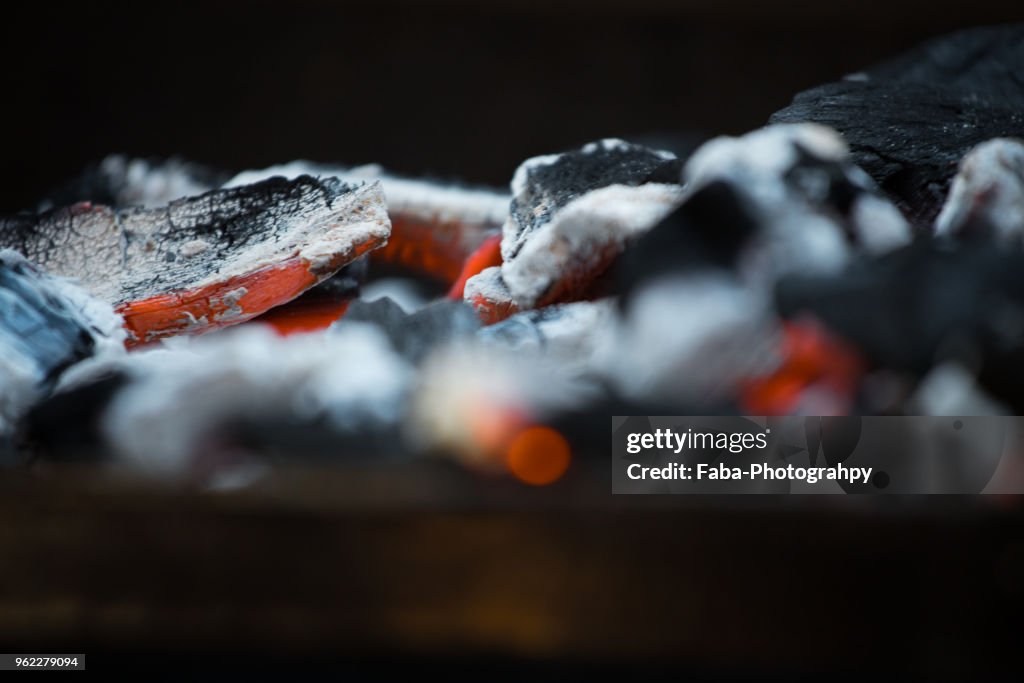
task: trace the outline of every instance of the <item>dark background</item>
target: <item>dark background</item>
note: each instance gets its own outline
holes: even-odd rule
[[[216,2],[35,3],[2,21],[0,89],[4,96],[2,146],[5,181],[0,187],[0,211],[31,208],[41,193],[108,153],[184,157],[235,171],[300,158],[351,164],[378,162],[395,171],[504,185],[521,159],[605,136],[650,139],[658,133],[667,147],[707,134],[737,133],[760,125],[800,89],[839,77],[938,34],[962,27],[1024,17],[1024,8],[991,0],[869,3],[855,0],[757,2],[753,0],[549,0],[545,2],[385,1],[358,3],[318,0],[247,2],[223,0]]]

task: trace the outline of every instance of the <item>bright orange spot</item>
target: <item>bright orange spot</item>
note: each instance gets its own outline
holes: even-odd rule
[[[254,319],[253,323],[267,323],[281,336],[312,332],[325,329],[342,317],[351,303],[348,299],[339,301],[318,299],[306,300],[309,293],[281,306],[272,309]]]
[[[519,312],[519,308],[514,302],[508,301],[496,302],[481,296],[475,296],[470,302],[476,312],[484,325],[490,325],[504,320],[512,315]]]
[[[457,222],[433,222],[393,213],[391,215],[392,231],[387,245],[371,254],[371,261],[393,264],[433,277],[447,284],[454,282],[461,272],[463,264],[475,245],[467,243],[467,232],[472,233],[473,229]]]
[[[747,414],[762,415],[788,414],[796,407],[803,393],[813,386],[825,387],[839,396],[852,397],[864,371],[864,364],[858,353],[844,342],[828,333],[818,326],[804,323],[785,324],[782,350],[783,362],[772,374],[748,380],[741,389],[741,402]]]
[[[549,427],[534,426],[521,431],[510,444],[506,453],[506,463],[511,473],[524,483],[539,486],[551,484],[561,478],[568,469],[571,458],[569,445],[563,436]]]
[[[500,248],[502,235],[498,233],[485,239],[481,246],[467,258],[457,279],[448,292],[448,298],[459,301],[463,300],[465,284],[467,280],[487,268],[502,265],[502,258]]]
[[[131,347],[163,337],[202,332],[246,321],[274,307],[290,301],[362,254],[378,246],[380,240],[373,239],[358,245],[350,253],[337,255],[328,263],[313,271],[310,262],[303,258],[296,256],[276,264],[200,288],[170,292],[145,299],[123,303],[114,309],[125,318],[124,326],[129,334],[126,346]]]

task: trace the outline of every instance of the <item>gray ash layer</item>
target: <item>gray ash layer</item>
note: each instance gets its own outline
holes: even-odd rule
[[[507,260],[516,257],[531,234],[551,219],[553,214],[573,200],[591,191],[612,185],[640,186],[649,183],[680,184],[682,162],[672,154],[616,140],[604,140],[562,154],[536,158],[524,163],[517,172],[512,187],[514,195],[511,205],[510,227],[514,230],[515,238],[502,243],[503,257]]]
[[[79,279],[93,294],[113,303],[122,303],[195,286],[221,273],[226,278],[262,260],[301,250],[312,232],[326,232],[331,222],[342,223],[351,214],[364,214],[367,221],[375,220],[372,204],[381,202],[373,186],[357,188],[331,178],[318,180],[305,176],[291,181],[276,177],[257,184],[177,200],[160,209],[129,208],[120,209],[82,204],[52,210],[39,215],[25,214],[0,220],[0,246],[16,249],[52,273]]]
[[[772,115],[771,123],[817,122],[837,129],[849,143],[854,161],[866,170],[919,228],[928,228],[938,213],[960,160],[972,147],[995,137],[1024,137],[1024,24],[968,30],[937,39],[900,57],[834,83],[817,87],[797,95],[790,106]]]

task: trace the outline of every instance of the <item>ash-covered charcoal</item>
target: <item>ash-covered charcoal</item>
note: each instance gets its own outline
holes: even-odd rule
[[[634,293],[598,355],[598,366],[624,399],[688,407],[704,404],[721,405],[734,400],[747,379],[769,374],[781,363],[782,329],[772,311],[766,294],[741,284],[736,278],[721,270],[708,269],[658,278]]]
[[[494,324],[516,313],[520,310],[502,276],[502,268],[498,266],[492,266],[484,269],[474,276],[467,279],[464,288],[464,298],[473,308],[484,324]]]
[[[116,209],[84,203],[35,215],[22,215],[0,220],[0,245],[18,249],[52,273],[76,278],[94,295],[113,304],[124,317],[131,344],[179,334],[195,333],[248,320],[274,306],[287,302],[365,253],[382,245],[391,231],[379,185],[352,186],[332,178],[318,180],[305,176],[292,181],[277,177],[255,184],[179,200],[159,209]]]
[[[955,250],[928,243],[918,243],[876,259],[853,263],[843,274],[831,277],[793,276],[781,279],[776,292],[778,310],[789,319],[809,314],[859,349],[876,366],[921,376],[941,362],[958,363],[976,375],[986,391],[1020,411],[1024,406],[1024,282],[1020,276],[1024,269],[1024,251],[1005,251],[991,244],[966,244]]]
[[[297,161],[263,170],[245,172],[230,180],[225,187],[251,183],[273,176],[296,177],[304,174],[323,177],[337,177],[347,182],[381,181],[392,225],[392,234],[386,246],[374,252],[371,257],[375,262],[393,264],[434,278],[449,285],[457,279],[467,258],[479,247],[486,237],[500,227],[508,215],[510,197],[507,193],[488,188],[470,187],[455,184],[405,178],[386,173],[379,165],[345,167]]]
[[[81,377],[68,391],[82,393],[93,383],[109,382],[112,376],[120,377],[98,419],[104,452],[113,453],[118,459],[145,472],[203,479],[263,455],[263,447],[272,447],[260,439],[278,425],[296,435],[302,426],[318,433],[310,436],[311,444],[325,439],[393,432],[405,411],[412,368],[392,350],[383,334],[368,326],[353,326],[330,335],[302,335],[284,338],[261,326],[242,326],[216,335],[180,340],[171,348],[144,349],[126,356],[121,361],[93,367],[92,379]],[[293,443],[293,457],[303,457],[304,442]],[[363,456],[363,452],[339,449],[338,456]],[[62,452],[50,452],[51,457],[62,457]],[[105,393],[94,388],[93,396]],[[64,400],[61,393],[52,400]],[[261,430],[250,428],[259,422]]]
[[[500,275],[504,286],[491,282],[484,286],[470,279],[466,287],[466,299],[483,308],[485,317],[493,317],[494,310],[505,305],[493,306],[485,297],[506,287],[514,306],[505,313],[586,298],[589,288],[630,242],[649,229],[677,206],[682,195],[679,176],[681,163],[672,153],[656,151],[619,140],[608,139],[586,145],[579,150],[529,159],[518,167],[511,184],[513,196],[510,215],[503,228]],[[494,274],[485,271],[487,280],[493,280]]]
[[[333,326],[332,330],[344,330],[353,325],[368,324],[381,330],[399,354],[416,364],[434,347],[468,337],[475,333],[480,326],[479,318],[470,307],[462,302],[448,301],[438,301],[409,314],[390,298],[384,297],[370,302],[359,300],[352,303],[345,316]]]
[[[705,183],[687,197],[684,203],[627,249],[612,269],[616,291],[623,305],[627,305],[633,293],[648,283],[669,275],[709,269],[735,270],[744,251],[758,234],[759,221],[738,188],[722,179]]]
[[[936,39],[900,57],[847,77],[842,81],[818,87],[798,94],[791,105],[770,117],[773,123],[817,122],[837,129],[850,145],[854,161],[867,171],[921,230],[928,230],[942,205],[958,162],[972,147],[995,137],[1024,137],[1024,43],[1024,24],[972,29]]]
[[[229,174],[202,165],[174,158],[164,160],[133,158],[122,155],[110,155],[98,163],[88,167],[80,175],[51,192],[41,203],[40,210],[66,206],[85,201],[120,208],[135,206],[150,208],[162,207],[177,199],[201,194],[218,188],[229,178]]]
[[[833,130],[812,124],[770,126],[739,137],[719,137],[707,143],[691,156],[684,169],[688,200],[700,201],[688,222],[709,224],[700,231],[704,251],[718,252],[717,260],[732,260],[738,256],[713,230],[736,230],[754,220],[758,225],[755,250],[742,256],[742,267],[753,279],[772,281],[778,274],[788,272],[837,272],[856,252],[881,253],[909,243],[912,237],[910,228],[897,209],[879,193],[871,178],[850,162],[845,144]],[[715,184],[725,184],[733,191],[728,195],[721,188],[708,195]],[[720,224],[738,219],[739,223],[723,228]],[[734,249],[746,243],[740,235]],[[742,216],[729,216],[729,211]]]
[[[98,354],[106,356],[122,353],[124,335],[120,320],[109,306],[92,298],[75,284],[43,273],[14,251],[0,251],[0,452],[20,419],[31,406],[49,394],[65,370],[75,364]]]
[[[476,336],[483,342],[514,350],[529,350],[546,356],[561,363],[566,372],[577,370],[581,372],[592,371],[595,360],[603,342],[603,337],[613,328],[615,321],[615,303],[611,298],[598,301],[559,304],[516,314],[500,322],[480,329]]]
[[[1020,140],[996,139],[984,143],[970,151],[964,158],[952,183],[948,199],[936,221],[936,236],[962,239],[987,239],[1006,246],[1021,247],[1024,243],[1024,144]]]

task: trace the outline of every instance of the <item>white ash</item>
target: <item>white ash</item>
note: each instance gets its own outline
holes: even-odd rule
[[[205,240],[191,240],[181,245],[178,253],[180,257],[189,258],[201,254],[210,248],[210,243]]]
[[[952,183],[948,198],[936,220],[935,235],[955,237],[987,236],[999,244],[1018,247],[1024,245],[1024,142],[1015,139],[997,138],[976,146],[960,162],[959,169]]]
[[[781,333],[766,295],[740,285],[733,278],[713,273],[699,273],[691,275],[665,276],[654,281],[637,294],[600,351],[599,366],[624,396],[642,401],[660,400],[679,405],[707,405],[734,398],[740,380],[766,374],[779,365]]]
[[[352,167],[346,167],[299,160],[286,164],[273,166],[266,169],[246,171],[229,180],[223,187],[231,187],[248,184],[274,176],[293,178],[303,175],[326,177],[337,177],[347,182],[381,182],[389,211],[398,214],[404,214],[432,223],[456,223],[492,227],[501,225],[508,214],[510,195],[490,189],[464,187],[398,177],[387,173],[378,165],[374,164]]]
[[[480,272],[467,280],[464,289],[464,300],[471,302],[478,298],[489,302],[512,303],[513,297],[502,277],[502,268],[498,266],[493,266],[484,269]]]
[[[838,272],[858,249],[871,254],[883,253],[909,243],[912,237],[909,225],[897,209],[880,194],[869,176],[850,162],[847,148],[841,137],[830,128],[813,124],[785,124],[766,127],[737,138],[724,136],[710,141],[697,150],[685,165],[683,175],[688,195],[713,181],[726,181],[749,201],[765,232],[760,241],[761,254],[753,257],[754,269],[766,270],[769,278],[788,272]],[[830,197],[836,186],[852,196],[847,216]]]
[[[518,313],[496,324],[482,328],[477,333],[477,337],[485,343],[518,351],[528,351],[545,354],[548,358],[560,363],[567,374],[585,373],[593,370],[596,357],[602,345],[602,336],[613,330],[616,314],[616,303],[611,298],[593,302],[578,302],[550,306],[535,310]]]
[[[497,445],[492,439],[509,426],[522,426],[551,414],[585,404],[598,396],[595,384],[571,376],[562,365],[543,355],[523,349],[513,351],[479,343],[456,343],[436,350],[423,361],[410,405],[410,412],[405,423],[407,440],[411,448],[426,450],[438,449],[478,463],[490,455],[489,449]]]
[[[170,475],[187,473],[220,429],[238,419],[314,419],[325,416],[339,432],[394,423],[402,412],[412,370],[391,349],[384,336],[370,326],[352,325],[331,335],[304,335],[282,338],[263,326],[254,325],[197,338],[174,348],[135,352],[116,365],[131,375],[131,383],[113,399],[102,421],[106,440],[121,459],[143,470]]]
[[[600,260],[607,257],[609,252],[619,253],[626,244],[651,228],[678,206],[682,197],[682,188],[676,185],[649,183],[640,186],[612,185],[592,191],[570,202],[555,213],[548,222],[539,227],[522,245],[515,256],[501,265],[501,276],[515,302],[522,308],[530,308],[570,269],[586,269],[599,265]],[[504,237],[501,250],[506,250]]]
[[[539,156],[526,160],[517,168],[511,183],[513,196],[508,217],[502,228],[501,253],[503,258],[501,277],[518,307],[526,309],[541,305],[543,297],[557,298],[565,294],[578,295],[628,243],[651,228],[675,208],[681,202],[680,162],[673,154],[614,139],[606,139],[560,154]]]
[[[369,243],[383,244],[390,234],[390,224],[378,183],[356,187],[331,179],[319,181],[305,176],[290,182],[281,179],[174,201],[160,209],[120,209],[82,204],[36,216],[19,216],[0,220],[0,243],[21,244],[30,258],[54,274],[78,278],[92,294],[115,305],[184,289],[196,289],[244,275],[298,256],[309,262],[309,271],[322,278],[334,274],[330,266],[354,253],[355,247]],[[215,239],[215,247],[197,250],[196,241]]]

